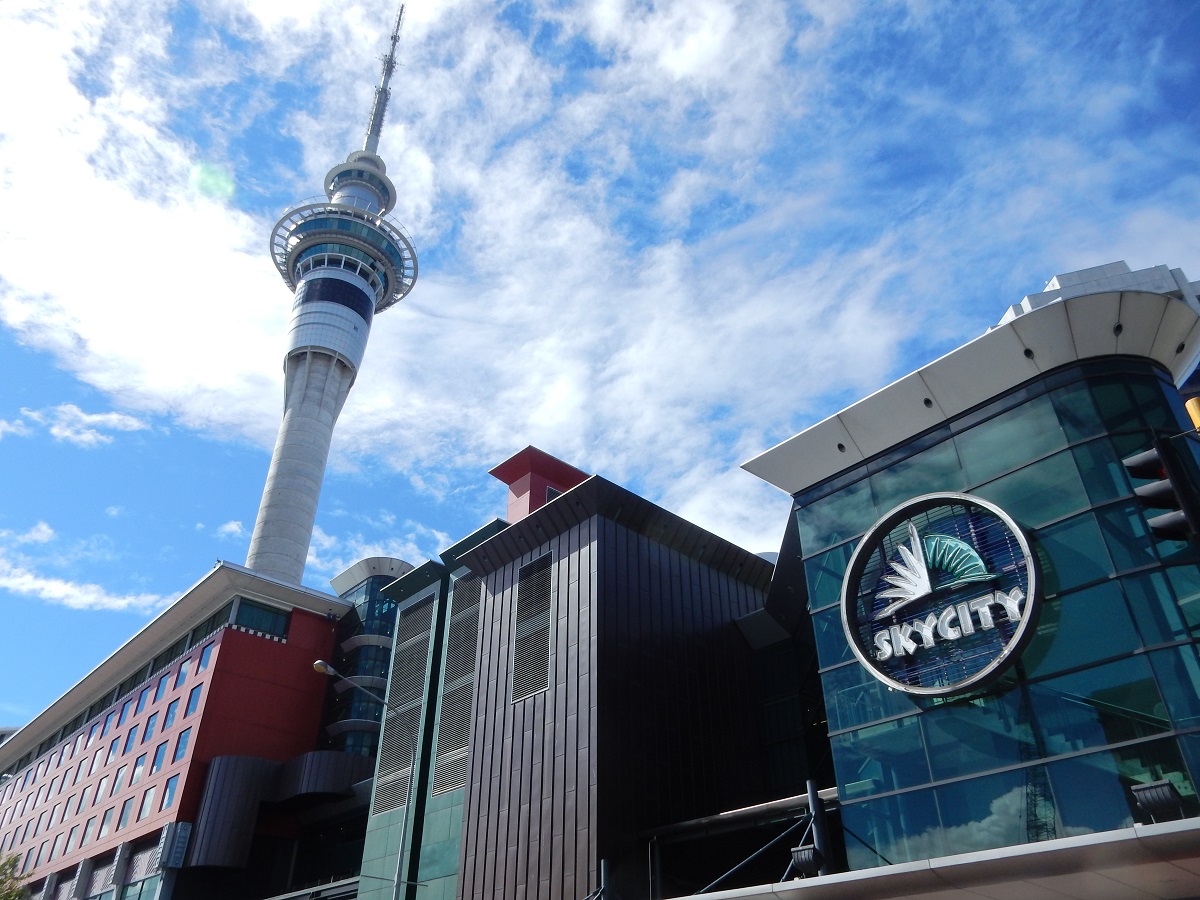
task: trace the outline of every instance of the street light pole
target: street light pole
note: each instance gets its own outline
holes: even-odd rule
[[[414,730],[410,744],[409,784],[402,822],[402,831],[393,884],[392,900],[399,900],[401,884],[419,886],[426,886],[425,882],[403,880],[400,876],[405,853],[408,849],[408,833],[409,817],[412,803],[416,770],[417,744],[420,728]],[[341,681],[353,688],[366,694],[381,704],[385,711],[385,720],[387,713],[399,714],[400,710],[389,704],[385,698],[345,677],[326,661],[318,659],[313,664],[314,671]],[[382,726],[381,722],[381,744],[382,742]]]

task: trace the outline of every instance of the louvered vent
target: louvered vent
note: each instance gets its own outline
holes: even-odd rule
[[[548,689],[553,564],[551,554],[546,554],[519,569],[514,622],[512,677],[512,701],[516,702]]]
[[[416,606],[402,612],[397,623],[388,694],[389,706],[381,736],[374,813],[387,812],[405,804],[408,797],[415,748],[421,722],[433,607],[431,596]]]
[[[475,662],[482,581],[476,576],[468,576],[455,582],[451,606],[451,617],[446,644],[445,661],[432,790],[435,794],[466,786],[475,670]]]

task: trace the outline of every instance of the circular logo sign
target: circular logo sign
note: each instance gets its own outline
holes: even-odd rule
[[[852,555],[842,587],[841,607],[844,628],[852,651],[877,679],[898,690],[923,696],[950,696],[981,687],[1002,673],[1031,637],[1038,607],[1034,562],[1026,539],[1014,521],[995,505],[964,493],[940,493],[917,497],[892,510],[867,532]]]

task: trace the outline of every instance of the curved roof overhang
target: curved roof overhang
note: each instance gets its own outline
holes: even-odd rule
[[[1195,367],[1200,351],[1200,314],[1184,301],[1165,294],[1132,290],[1081,295],[1048,304],[1002,323],[977,338],[744,463],[742,468],[792,495],[871,458],[1013,388],[1070,363],[1104,356],[1130,356],[1151,359],[1169,370],[1178,385]]]

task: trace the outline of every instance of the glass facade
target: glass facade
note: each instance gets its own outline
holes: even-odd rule
[[[1141,819],[1129,788],[1139,783],[1168,779],[1182,796],[1187,815],[1198,813],[1195,780],[1200,774],[1200,659],[1195,640],[1200,617],[1200,557],[1189,544],[1154,538],[1120,460],[1192,429],[1170,377],[1146,361],[1112,360],[1080,364],[1043,377],[797,496],[793,526],[799,538],[824,694],[850,868],[858,869],[1130,826]],[[894,507],[920,494],[945,491],[966,492],[1001,506],[1027,534],[1040,571],[1043,606],[1033,637],[1012,668],[983,692],[948,699],[922,698],[887,688],[853,657],[844,635],[840,605],[841,581],[859,537]],[[1183,441],[1186,461],[1195,469],[1191,442]]]

